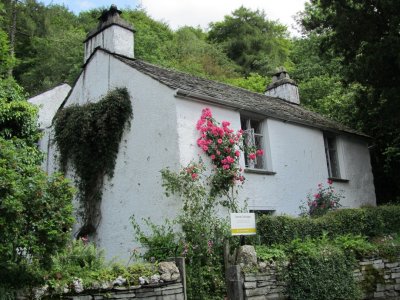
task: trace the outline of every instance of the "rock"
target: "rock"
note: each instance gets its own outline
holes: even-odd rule
[[[241,265],[242,264],[247,267],[257,267],[257,257],[256,252],[254,246],[249,245],[239,246],[237,257],[237,264]]]
[[[142,285],[149,284],[149,280],[145,277],[139,277],[139,281],[140,285]]]
[[[113,282],[113,286],[122,286],[126,284],[127,280],[121,276],[118,276]]]
[[[102,282],[101,285],[101,289],[105,290],[110,289],[114,286],[113,285],[112,282]]]
[[[160,281],[160,275],[156,274],[154,275],[152,275],[150,279],[150,283],[153,284],[158,284]]]
[[[265,272],[267,268],[267,263],[263,262],[259,262],[258,267],[260,272]]]
[[[83,292],[84,288],[83,287],[83,283],[81,279],[80,278],[76,278],[72,283],[74,291],[77,293],[79,293]]]
[[[159,273],[161,274],[160,279],[164,281],[165,282],[177,280],[180,276],[179,270],[174,262],[162,262],[160,263],[159,264]]]
[[[46,293],[48,291],[49,287],[48,285],[46,285],[42,286],[43,287],[33,289],[34,299],[41,299]]]
[[[66,283],[63,287],[63,291],[61,292],[65,293],[65,294],[70,292],[70,290],[67,284]]]

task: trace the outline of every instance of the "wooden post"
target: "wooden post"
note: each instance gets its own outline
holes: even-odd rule
[[[183,286],[184,299],[187,300],[187,292],[186,277],[186,273],[185,258],[183,257],[176,257],[174,258],[170,258],[167,260],[173,261],[175,262],[180,272],[181,281]]]
[[[242,300],[244,299],[243,290],[243,283],[241,274],[241,270],[239,265],[233,265],[228,268],[228,271],[226,275],[227,283],[227,287],[228,299],[231,300]]]
[[[229,300],[243,300],[243,283],[242,279],[240,266],[236,265],[236,258],[237,250],[236,248],[231,256],[230,251],[230,245],[228,240],[225,240],[224,245],[224,255],[225,275],[225,279],[227,291],[227,295]]]

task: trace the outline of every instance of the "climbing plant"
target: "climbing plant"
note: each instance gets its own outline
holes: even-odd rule
[[[55,138],[60,154],[60,163],[63,173],[71,166],[77,175],[76,182],[79,189],[78,197],[81,205],[82,226],[77,236],[83,236],[95,233],[100,217],[99,205],[102,197],[102,189],[105,176],[112,177],[122,135],[125,127],[130,125],[130,121],[132,117],[132,108],[129,94],[126,88],[117,88],[109,93],[97,103],[90,103],[80,106],[76,105],[61,109],[55,117]]]

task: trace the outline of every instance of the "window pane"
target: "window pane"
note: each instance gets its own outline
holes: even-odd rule
[[[261,130],[260,121],[256,120],[250,120],[250,124],[251,128],[253,128],[255,133],[261,133]]]
[[[337,178],[341,177],[340,176],[338,161],[337,157],[337,153],[336,149],[331,149],[329,150],[330,156],[331,172],[331,176]]]
[[[254,136],[255,140],[255,143],[256,149],[263,149],[262,138],[262,136],[260,135],[256,135]],[[255,162],[255,168],[260,168],[260,169],[264,168],[264,161],[263,156],[257,156]]]
[[[330,177],[340,178],[340,173],[338,160],[337,149],[336,138],[331,136],[327,137],[326,135],[325,137],[325,148],[327,163],[328,169],[328,173]]]
[[[243,117],[240,118],[241,124],[241,128],[242,130],[246,130],[247,129],[247,125],[246,122],[247,124],[247,119]]]

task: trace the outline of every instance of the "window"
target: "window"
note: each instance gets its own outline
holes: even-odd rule
[[[327,165],[329,177],[334,178],[341,178],[340,173],[338,157],[337,144],[337,140],[335,136],[326,134],[324,136],[325,149]]]
[[[256,149],[260,149],[264,150],[263,140],[262,125],[262,120],[252,119],[248,117],[241,116],[241,127],[243,131],[244,142],[247,147],[255,147]],[[264,156],[257,156],[255,160],[248,160],[248,153],[245,152],[245,164],[246,168],[262,169],[266,169],[265,161],[264,160]]]

